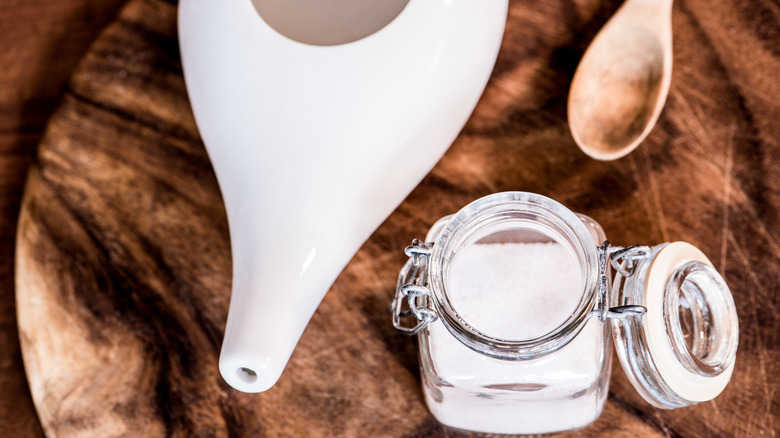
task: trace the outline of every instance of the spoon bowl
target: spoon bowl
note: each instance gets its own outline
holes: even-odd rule
[[[627,155],[641,143],[653,128],[664,106],[671,81],[672,61],[671,30],[671,0],[628,0],[598,34],[587,50],[575,73],[569,94],[568,109],[569,126],[576,143],[587,155],[600,160],[613,160]]]

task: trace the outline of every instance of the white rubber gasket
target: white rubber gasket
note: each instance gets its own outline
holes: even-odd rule
[[[690,261],[696,261],[712,266],[708,258],[697,248],[687,242],[674,242],[661,249],[655,257],[649,269],[644,295],[644,303],[648,310],[642,321],[648,349],[659,373],[670,388],[681,398],[694,402],[701,402],[711,400],[721,393],[730,380],[734,366],[734,361],[720,374],[715,376],[705,376],[688,370],[676,357],[666,331],[663,308],[666,284],[677,268]]]

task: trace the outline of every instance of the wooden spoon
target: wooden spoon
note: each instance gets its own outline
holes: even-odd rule
[[[587,155],[600,160],[610,160],[623,157],[637,147],[649,133],[659,117],[667,97],[671,79],[672,63],[671,0],[627,0],[599,33],[588,48],[575,73],[569,94],[568,109],[569,124],[574,140]]]

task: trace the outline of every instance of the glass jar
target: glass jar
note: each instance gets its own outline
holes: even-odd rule
[[[572,430],[586,426],[600,416],[607,396],[611,364],[610,340],[612,332],[621,362],[630,380],[647,401],[659,408],[676,408],[715,398],[727,384],[733,370],[738,338],[738,324],[734,303],[727,285],[704,255],[692,245],[680,241],[651,247],[611,248],[599,223],[543,196],[519,191],[489,195],[438,221],[429,232],[425,243],[417,240],[405,250],[410,259],[401,272],[393,308],[394,326],[402,332],[418,335],[423,391],[430,411],[443,425],[462,430],[495,434],[540,434]],[[612,288],[610,267],[616,271]]]

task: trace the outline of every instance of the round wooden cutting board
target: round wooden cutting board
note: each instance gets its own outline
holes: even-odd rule
[[[466,128],[435,169],[364,245],[338,279],[313,318],[278,385],[264,394],[246,395],[229,388],[218,375],[217,362],[230,294],[231,262],[227,225],[218,187],[189,108],[179,60],[175,4],[158,0],[132,0],[98,39],[74,73],[62,105],[51,121],[28,180],[19,224],[16,273],[18,317],[24,360],[34,401],[45,431],[51,436],[453,436],[459,433],[442,428],[428,413],[421,395],[415,341],[393,331],[389,309],[405,246],[415,237],[423,237],[435,220],[484,195],[508,189],[542,193],[600,221],[615,245],[687,240],[707,253],[732,287],[741,321],[740,353],[732,383],[716,401],[677,411],[658,411],[641,400],[616,365],[605,413],[595,424],[571,436],[756,436],[774,433],[780,371],[776,363],[780,269],[780,123],[779,36],[771,20],[778,17],[777,5],[765,0],[750,3],[688,0],[674,4],[675,71],[670,97],[659,124],[641,147],[624,159],[607,163],[590,160],[576,148],[567,128],[565,104],[570,80],[586,45],[618,6],[618,1],[512,1],[505,38],[492,80]]]

